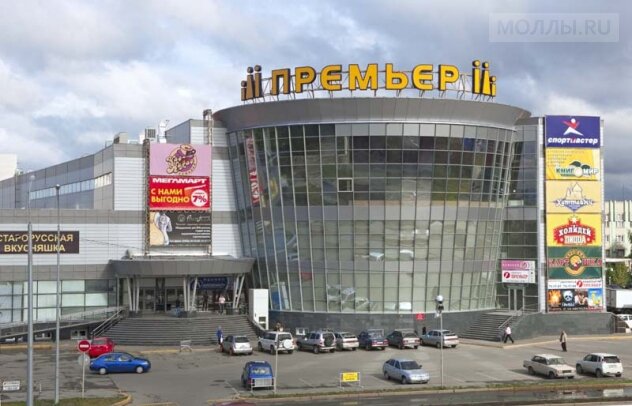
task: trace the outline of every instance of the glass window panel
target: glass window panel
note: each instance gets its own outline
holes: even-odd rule
[[[55,307],[56,305],[56,299],[57,295],[37,295],[37,298],[36,307]]]
[[[394,137],[386,137],[387,147],[389,150],[392,149],[401,149],[402,147],[402,138],[393,136]]]
[[[62,292],[84,292],[85,290],[85,281],[83,280],[64,280],[66,281],[62,281]],[[55,293],[54,287],[52,292],[50,293]],[[52,282],[53,284],[56,282]]]
[[[84,294],[62,294],[62,307],[83,306],[84,306]]]
[[[388,123],[386,127],[386,134],[390,136],[401,136],[402,134],[402,124],[400,123]]]
[[[56,293],[56,281],[38,281],[37,291],[35,292],[40,293]]]
[[[384,150],[386,147],[386,137],[382,136],[372,136],[374,137],[370,137],[370,148],[373,150]]]

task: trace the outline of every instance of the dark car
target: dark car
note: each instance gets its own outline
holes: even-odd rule
[[[389,345],[398,347],[400,349],[408,348],[412,348],[417,349],[420,344],[420,339],[413,331],[403,330],[395,330],[386,337],[388,341]]]
[[[122,372],[130,372],[143,373],[149,371],[151,367],[151,364],[149,360],[143,358],[135,357],[131,354],[120,352],[111,352],[100,356],[90,362],[90,370],[97,372],[102,375],[109,373]]]
[[[100,355],[114,351],[115,344],[114,344],[113,340],[107,337],[98,337],[92,339],[90,349],[87,354],[92,358],[95,358],[100,356]]]
[[[362,331],[358,337],[359,346],[367,350],[376,349],[384,350],[388,345],[388,341],[384,336],[383,330],[377,329],[369,329],[371,330]]]
[[[274,374],[271,365],[266,361],[249,361],[244,366],[241,377],[242,385],[247,389],[251,390],[257,388],[270,388],[274,386]]]

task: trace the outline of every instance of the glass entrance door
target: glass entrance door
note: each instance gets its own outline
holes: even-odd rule
[[[151,312],[155,311],[155,288],[140,288],[139,307],[141,311],[151,311]]]
[[[523,309],[525,305],[525,288],[522,286],[510,286],[508,290],[508,308],[513,311],[518,311]]]

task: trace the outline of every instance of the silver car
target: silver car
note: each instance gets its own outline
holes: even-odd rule
[[[428,383],[430,379],[429,374],[421,368],[423,367],[414,360],[406,359],[390,359],[383,364],[383,374],[386,380],[392,379],[399,380],[402,384],[413,383]]]
[[[247,337],[245,336],[239,336],[229,335],[223,340],[221,348],[222,352],[225,352],[231,355],[242,354],[252,355],[253,349]]]
[[[431,345],[441,349],[442,343],[444,347],[449,347],[456,348],[459,343],[458,336],[454,333],[448,330],[429,330],[426,334],[421,336],[421,345]]]
[[[359,347],[359,343],[356,335],[348,332],[335,332],[334,334],[336,338],[336,345],[339,350],[350,350],[355,351]]]

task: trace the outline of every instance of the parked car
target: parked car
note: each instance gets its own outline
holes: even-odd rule
[[[336,346],[336,339],[333,332],[319,330],[317,331],[311,332],[297,341],[297,346],[298,350],[310,350],[317,354],[320,352],[335,352]]]
[[[247,336],[239,335],[240,336],[232,335],[228,335],[223,341],[221,347],[221,351],[232,355],[243,354],[250,355],[254,352]]]
[[[370,329],[360,333],[358,337],[359,346],[367,350],[376,349],[384,350],[388,345],[388,340],[384,336],[383,330],[379,329]]]
[[[612,376],[621,377],[623,372],[623,367],[620,358],[614,354],[600,353],[592,353],[587,355],[582,359],[577,361],[576,366],[576,370],[577,374],[590,373],[594,374],[599,378],[606,376]]]
[[[102,375],[115,372],[130,372],[143,373],[149,371],[151,367],[150,361],[144,358],[135,357],[129,353],[119,352],[111,352],[102,355],[90,362],[89,370],[97,372]]]
[[[339,350],[350,350],[355,351],[359,346],[359,342],[357,337],[355,334],[347,332],[335,332],[334,335],[336,339],[336,345]]]
[[[399,380],[402,384],[413,383],[428,383],[430,379],[429,375],[416,361],[407,359],[390,359],[383,364],[383,375],[387,380],[391,379]]]
[[[281,352],[285,352],[291,354],[295,348],[294,341],[292,336],[290,332],[271,331],[267,331],[258,339],[258,351],[269,351],[272,355],[277,351]]]
[[[421,336],[421,345],[430,345],[438,347],[436,348],[441,348],[441,346],[448,347],[456,348],[459,343],[459,340],[457,335],[449,330],[429,330],[426,334]]]
[[[556,355],[546,354],[534,355],[530,360],[524,360],[523,365],[531,375],[538,374],[544,375],[550,379],[557,378],[574,378],[574,372],[572,366],[568,365],[564,359]]]
[[[395,346],[401,349],[408,348],[412,348],[417,349],[420,344],[420,338],[411,330],[395,330],[390,334],[386,337],[390,346]]]
[[[114,351],[115,344],[113,340],[107,337],[98,337],[91,340],[91,346],[88,354],[91,358],[95,358],[100,356],[100,355]]]
[[[242,384],[245,388],[250,390],[258,388],[272,388],[274,385],[274,374],[271,365],[266,361],[249,361],[244,366],[241,376],[241,380]]]

